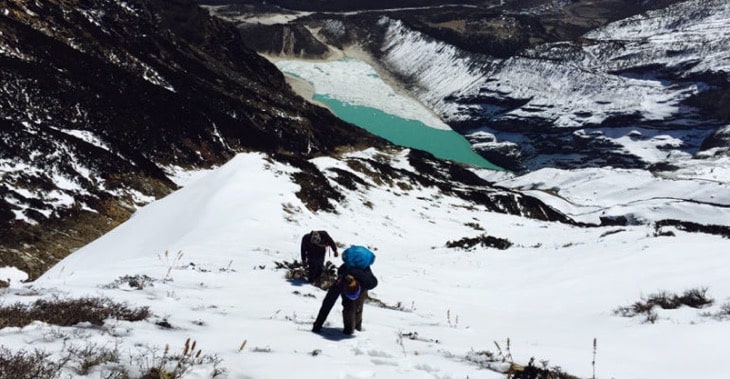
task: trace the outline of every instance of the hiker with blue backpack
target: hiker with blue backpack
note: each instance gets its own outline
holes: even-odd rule
[[[362,318],[364,303],[368,296],[368,291],[376,287],[378,283],[370,268],[376,256],[368,249],[362,246],[351,246],[343,252],[342,257],[344,263],[338,268],[338,278],[329,289],[323,301],[312,329],[313,332],[320,332],[327,317],[338,297],[342,297],[344,333],[349,335],[354,333],[354,330],[362,331]]]

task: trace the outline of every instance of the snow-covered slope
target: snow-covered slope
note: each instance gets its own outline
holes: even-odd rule
[[[722,0],[693,0],[679,3],[667,9],[652,11],[610,24],[604,28],[587,33],[584,38],[596,43],[587,45],[584,67],[617,71],[655,64],[665,67],[667,71],[675,73],[687,78],[699,75],[715,74],[727,77],[730,70],[730,3]],[[601,44],[611,44],[611,48],[602,47]]]
[[[122,366],[133,367],[145,357],[150,366],[168,343],[172,352],[181,351],[187,337],[196,341],[203,354],[217,358],[192,367],[184,378],[210,378],[215,369],[226,369],[226,378],[268,378],[295,375],[304,378],[355,377],[440,377],[503,378],[506,365],[500,361],[496,344],[517,363],[525,364],[532,358],[580,377],[595,377],[722,378],[725,373],[707,362],[721,362],[728,353],[726,345],[730,330],[720,314],[730,297],[728,239],[717,235],[689,233],[671,228],[656,229],[650,224],[619,227],[584,228],[492,213],[483,208],[419,185],[377,185],[378,179],[355,169],[346,159],[366,158],[413,170],[403,154],[388,156],[374,150],[353,153],[343,161],[323,157],[312,160],[338,188],[335,177],[346,171],[362,180],[336,207],[336,213],[311,213],[294,194],[299,188],[289,179],[298,169],[275,162],[258,153],[243,154],[165,198],[140,209],[128,222],[68,257],[32,284],[15,283],[2,294],[3,303],[28,302],[45,297],[106,296],[138,306],[149,306],[155,317],[145,322],[108,321],[101,327],[58,327],[36,322],[23,328],[0,328],[2,346],[13,349],[45,349],[59,356],[63,346],[93,344],[123,352]],[[370,294],[389,307],[368,303],[364,312],[364,330],[349,338],[342,335],[338,304],[331,313],[322,335],[309,332],[325,292],[300,282],[286,280],[274,262],[298,260],[300,237],[311,229],[328,229],[342,248],[353,244],[368,245],[377,255],[373,270],[381,283]],[[703,287],[716,303],[705,309],[656,310],[656,322],[616,316],[613,311],[659,291],[678,293]],[[445,248],[446,242],[483,234],[507,239],[514,244],[505,251],[479,246],[466,250]],[[531,178],[568,189],[558,194],[576,202],[586,193],[580,180],[567,178],[557,182],[554,172],[540,171]],[[643,186],[635,191],[647,197],[667,191],[692,192],[698,190],[682,181],[667,181],[658,186]],[[607,172],[582,175],[602,176],[617,189],[633,186],[636,176]],[[148,275],[147,285],[138,290],[121,283],[120,277]],[[623,202],[625,191],[602,191],[602,204]],[[691,209],[696,220],[715,220],[717,214],[701,207]],[[95,367],[91,375],[104,376],[111,366]],[[594,337],[597,341],[595,366],[591,365]],[[496,356],[496,362],[486,363],[487,350]]]
[[[453,46],[429,38],[421,33],[408,29],[401,21],[383,18],[378,22],[382,27],[386,28],[384,41],[382,62],[390,69],[414,83],[414,90],[420,100],[430,106],[447,120],[459,116],[459,105],[444,99],[448,97],[469,97],[477,94],[479,89],[486,81],[483,65],[473,59],[470,54],[464,52]]]
[[[506,112],[503,117],[544,119],[554,127],[596,125],[617,114],[639,114],[645,121],[666,119],[680,111],[679,102],[698,91],[698,84],[670,85],[659,78],[622,75],[616,72],[643,69],[648,66],[659,65],[669,72],[687,78],[700,74],[714,73],[726,76],[730,62],[730,53],[726,47],[730,44],[730,5],[724,0],[691,0],[670,7],[616,22],[585,35],[584,46],[567,43],[548,44],[506,60],[476,56],[407,28],[401,21],[382,19],[380,23],[387,28],[383,49],[385,62],[394,70],[414,80],[423,90],[421,98],[441,112],[447,120],[459,120],[469,115],[465,108],[482,111],[479,104],[469,106],[452,100],[485,97],[492,101],[523,100],[522,105]]]
[[[715,162],[704,175],[673,175],[669,177],[658,176],[643,170],[614,169],[606,168],[589,168],[576,170],[543,169],[518,177],[497,183],[499,184],[524,191],[563,211],[577,220],[589,223],[600,223],[601,218],[625,217],[631,222],[644,223],[666,219],[676,219],[705,224],[726,225],[730,219],[730,185],[726,178],[730,177],[730,159],[724,158],[719,162]]]

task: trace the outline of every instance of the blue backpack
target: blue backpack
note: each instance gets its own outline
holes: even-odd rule
[[[375,259],[375,255],[371,251],[365,247],[356,245],[353,245],[345,250],[342,255],[342,259],[344,263],[348,266],[357,268],[364,269],[372,265]]]

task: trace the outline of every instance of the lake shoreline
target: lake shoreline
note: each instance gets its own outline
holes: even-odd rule
[[[448,125],[429,108],[409,94],[390,74],[381,74],[382,71],[364,51],[353,47],[342,50],[331,50],[332,54],[320,59],[301,59],[288,56],[267,56],[266,58],[280,69],[291,89],[311,103],[325,108],[340,119],[360,127],[397,145],[427,151],[439,158],[485,169],[499,171],[504,169],[487,160],[476,152],[466,138]]]
[[[304,58],[292,56],[276,56],[258,53],[263,57],[273,64],[282,61],[287,61],[291,60],[309,62],[315,63],[336,61],[345,58],[349,58],[362,61],[371,67],[379,76],[382,81],[386,84],[398,95],[418,103],[435,117],[442,121],[440,115],[433,111],[430,107],[414,96],[408,90],[396,77],[382,67],[372,56],[362,49],[356,46],[348,46],[343,49],[339,49],[329,46],[330,55],[326,57],[319,59]],[[315,92],[314,85],[303,79],[284,73],[286,81],[294,92],[308,101],[319,106],[329,109],[327,105],[313,99]]]

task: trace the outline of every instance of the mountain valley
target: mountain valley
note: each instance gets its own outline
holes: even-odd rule
[[[729,355],[730,283],[730,4],[725,0],[394,0],[265,0],[3,0],[0,9],[0,379],[112,378],[116,379],[354,378],[726,378],[721,362]],[[481,157],[505,169],[462,163],[392,142],[340,119],[322,96],[346,108],[362,107],[453,134]],[[378,257],[372,268],[379,282],[366,298],[363,326],[352,335],[343,335],[338,303],[319,334],[311,326],[347,247],[364,245]],[[303,233],[327,229],[342,255],[326,255],[327,279],[316,286],[304,280],[300,251]],[[401,125],[382,117],[384,128]]]

